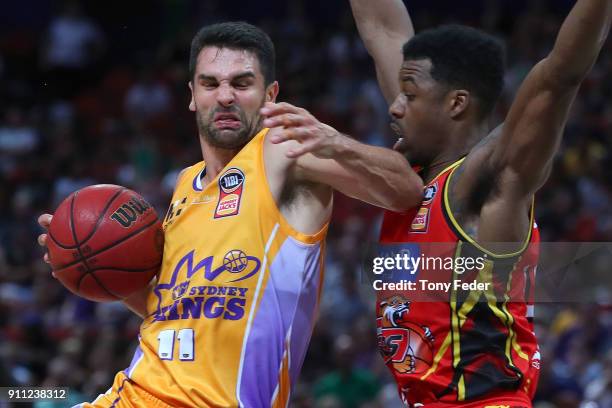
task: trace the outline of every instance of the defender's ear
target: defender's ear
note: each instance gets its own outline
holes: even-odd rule
[[[460,116],[465,112],[466,112],[471,102],[471,96],[469,91],[465,90],[455,90],[450,93],[449,101],[448,105],[451,118],[456,119]]]

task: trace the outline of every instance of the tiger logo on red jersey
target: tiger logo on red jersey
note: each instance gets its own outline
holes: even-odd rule
[[[379,302],[378,308],[377,329],[378,346],[386,364],[390,364],[398,373],[418,374],[423,372],[429,368],[433,361],[433,344],[434,338],[429,328],[417,325],[408,321],[408,317],[410,310],[410,301],[399,294]]]

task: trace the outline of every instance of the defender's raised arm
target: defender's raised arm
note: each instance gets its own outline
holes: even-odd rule
[[[612,2],[608,0],[579,0],[562,25],[553,49],[548,56],[534,67],[521,86],[504,125],[501,138],[492,157],[492,163],[500,163],[503,169],[508,170],[506,179],[520,191],[516,191],[519,196],[530,196],[544,183],[552,165],[552,159],[559,145],[569,109],[577,93],[579,86],[595,62],[609,31],[612,17]]]
[[[408,11],[401,0],[350,0],[353,15],[361,38],[368,52],[374,60],[376,67],[377,78],[384,96],[388,103],[391,104],[399,92],[398,73],[402,63],[402,45],[414,35],[414,29]]]

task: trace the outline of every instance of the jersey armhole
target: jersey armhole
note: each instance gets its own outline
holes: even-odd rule
[[[523,253],[527,248],[531,240],[534,224],[534,208],[535,198],[532,199],[529,216],[530,218],[528,233],[519,250],[509,253],[496,253],[485,248],[465,232],[453,215],[448,192],[452,177],[455,171],[459,166],[455,166],[451,171],[444,184],[442,201],[441,205],[442,211],[446,220],[447,224],[456,235],[463,241],[468,242],[484,253],[494,258],[508,258],[515,257]]]
[[[323,240],[327,232],[330,220],[329,218],[324,224],[320,230],[312,234],[306,234],[295,229],[283,215],[275,200],[271,190],[267,176],[264,151],[267,132],[260,138],[260,150],[258,156],[258,170],[264,186],[266,200],[269,204],[269,208],[276,212],[279,222],[280,228],[290,236],[300,243],[309,245],[317,243]]]

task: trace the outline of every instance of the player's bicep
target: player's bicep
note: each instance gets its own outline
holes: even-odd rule
[[[542,185],[550,169],[553,157],[559,145],[562,133],[571,104],[575,96],[577,88],[563,87],[556,86],[550,79],[547,73],[547,61],[545,59],[534,67],[521,86],[504,124],[501,137],[492,157],[492,162],[498,164],[501,174],[512,174],[514,179],[519,180],[524,194],[532,194]]]

